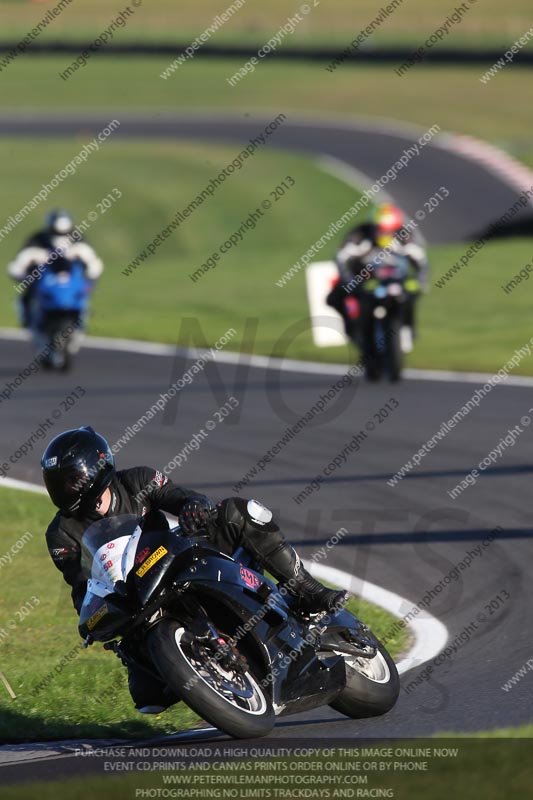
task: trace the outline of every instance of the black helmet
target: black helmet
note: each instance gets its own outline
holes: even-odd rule
[[[114,457],[105,439],[94,431],[91,427],[87,426],[64,432],[55,437],[48,445],[41,460],[44,482],[52,502],[62,511],[71,512],[77,511],[82,513],[94,510],[95,503],[109,485],[115,473]]]
[[[72,233],[74,226],[74,221],[71,215],[66,210],[53,210],[46,216],[45,221],[46,226],[49,232],[56,235],[66,235]]]

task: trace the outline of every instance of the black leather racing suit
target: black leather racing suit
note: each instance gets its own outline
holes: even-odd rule
[[[161,512],[165,511],[177,516],[185,502],[197,492],[176,486],[164,474],[149,467],[137,467],[117,472],[110,486],[112,497],[107,517],[128,514],[134,514],[144,518],[143,530],[169,526]],[[277,551],[286,547],[285,540],[278,526],[272,521],[270,512],[255,502],[239,498],[228,498],[219,504],[217,524],[209,535],[210,542],[218,549],[230,556],[241,544],[258,559],[276,555]],[[81,541],[84,531],[102,516],[95,512],[81,519],[58,512],[47,529],[46,540],[52,560],[72,589],[72,599],[78,614],[86,591],[86,580],[81,571]],[[169,696],[169,690],[140,669],[129,668],[129,686],[132,697],[137,708],[152,705],[167,705],[178,698]]]

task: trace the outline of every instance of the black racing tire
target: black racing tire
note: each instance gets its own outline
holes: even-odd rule
[[[58,371],[63,372],[69,372],[72,366],[72,355],[70,351],[71,341],[71,335],[65,335],[65,328],[58,328],[55,332],[55,337],[60,341],[59,346],[55,346],[55,352],[61,355],[61,360],[58,366]]]
[[[64,347],[63,354],[63,364],[59,367],[59,371],[64,372],[69,372],[72,367],[72,356],[68,349]]]
[[[382,356],[378,351],[375,345],[373,330],[365,332],[361,342],[362,362],[364,369],[365,379],[370,382],[376,382],[380,380],[382,376]]]
[[[401,347],[401,338],[400,334],[401,326],[401,320],[399,316],[394,316],[389,320],[387,350],[386,356],[387,366],[387,370],[390,381],[394,382],[398,382],[401,378],[403,363],[403,353]]]
[[[389,711],[395,704],[398,698],[400,689],[400,682],[395,663],[383,645],[378,642],[377,663],[372,659],[355,658],[344,654],[346,674],[346,687],[330,705],[335,710],[347,716],[355,719],[373,717],[382,715]],[[373,673],[375,677],[371,677],[369,673]]]
[[[381,378],[381,367],[380,360],[376,357],[368,357],[363,360],[365,375],[365,379],[369,382],[378,382]]]
[[[197,671],[190,659],[192,652],[187,642],[187,632],[181,623],[171,618],[165,618],[149,632],[147,641],[150,655],[160,674],[170,689],[180,696],[182,700],[206,721],[234,738],[253,738],[267,735],[273,728],[275,721],[275,716],[271,701],[267,692],[249,670],[241,675],[245,684],[252,692],[252,699],[257,708],[246,708],[231,701],[217,690],[214,684],[216,677],[210,682]]]

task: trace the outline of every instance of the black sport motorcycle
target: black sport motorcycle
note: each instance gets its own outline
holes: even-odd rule
[[[89,527],[82,538],[82,569],[89,582],[81,610],[79,630],[88,645],[97,639],[127,663],[136,664],[160,680],[206,721],[237,739],[267,735],[274,725],[276,716],[299,712],[328,704],[353,719],[384,714],[395,704],[399,691],[399,679],[393,659],[365,625],[344,609],[305,617],[297,610],[298,601],[257,570],[242,547],[231,558],[212,548],[205,536],[185,537],[177,529],[142,532],[141,521],[133,514],[100,520]]]
[[[346,314],[355,320],[352,339],[361,352],[367,380],[376,381],[385,375],[392,381],[398,381],[401,377],[404,354],[412,350],[413,342],[413,334],[410,320],[415,299],[421,290],[418,280],[409,277],[407,258],[390,252],[384,260],[381,253],[364,265],[363,275],[369,276],[358,283],[352,294],[348,295],[345,301]]]

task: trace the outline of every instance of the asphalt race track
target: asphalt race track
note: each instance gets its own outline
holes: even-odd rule
[[[413,737],[445,731],[473,731],[521,724],[531,720],[529,679],[524,679],[508,693],[500,688],[531,656],[525,621],[533,600],[533,582],[528,501],[532,478],[531,433],[524,415],[533,420],[533,396],[528,386],[499,385],[394,488],[385,482],[474,394],[477,384],[458,381],[407,380],[398,385],[358,383],[341,391],[315,427],[298,434],[240,495],[255,497],[275,510],[287,535],[308,557],[343,525],[350,533],[328,554],[328,564],[394,591],[410,601],[398,614],[406,614],[470,553],[471,565],[433,597],[427,610],[446,625],[456,648],[420,685],[405,689],[425,669],[422,665],[403,675],[401,697],[393,711],[381,718],[353,722],[327,708],[280,720],[270,738]],[[219,498],[236,493],[232,487],[282,435],[337,380],[335,376],[212,362],[161,414],[132,439],[118,456],[119,466],[166,465],[232,394],[240,401],[239,409],[213,428],[196,452],[172,476],[175,481]],[[90,423],[114,443],[192,363],[181,352],[172,357],[121,352],[92,345],[84,347],[70,376],[35,373],[18,388],[11,399],[0,402],[2,454],[12,455],[72,389],[81,384],[87,394],[56,421],[56,430]],[[394,187],[395,197],[413,211],[444,172],[465,187],[464,195],[478,191],[486,201],[480,226],[509,208],[519,192],[460,158],[454,169],[452,153],[428,146],[426,165]],[[311,124],[301,149],[328,151],[362,169],[360,147],[374,156],[364,171],[376,179],[395,148],[407,146],[392,135],[336,131]],[[355,453],[301,504],[292,500],[370,420],[376,424]],[[495,464],[454,501],[448,494],[516,424],[523,431]],[[1,342],[0,390],[29,363],[32,355],[27,342],[6,339]],[[173,123],[155,118],[154,128],[138,120],[129,122],[128,134],[201,135],[201,122]],[[465,214],[452,203],[438,218],[441,229],[423,231],[434,242],[464,237]],[[39,483],[40,448],[12,465],[8,477]],[[78,131],[81,123],[70,118],[52,117],[46,125],[33,115],[25,132],[53,133]],[[216,130],[216,139],[245,139],[254,133],[250,122],[229,122]],[[68,772],[68,759],[61,759],[50,770],[44,764],[24,767],[24,775]],[[298,147],[298,125],[281,131],[275,144]],[[400,404],[380,423],[375,416],[392,397]],[[0,121],[0,133],[21,131],[21,122]],[[16,766],[2,770],[8,780],[18,780]],[[489,545],[486,537],[499,525],[503,529]],[[58,596],[69,602],[58,573]],[[101,128],[100,120],[92,119],[95,132]]]
[[[453,200],[442,204],[437,213],[427,215],[420,229],[429,243],[455,242],[475,238],[506,213],[516,200],[518,193],[508,178],[447,148],[447,137],[444,131],[409,161],[407,168],[399,171],[396,179],[385,187],[408,214],[414,216],[442,185],[447,186]],[[425,131],[417,127],[370,120],[353,121],[294,117],[289,116],[266,141],[265,147],[283,148],[339,159],[373,181],[384,175],[406,149],[416,144]],[[155,111],[148,115],[127,113],[119,115],[120,126],[113,132],[110,141],[117,137],[131,137],[200,140],[235,143],[237,155],[242,145],[263,133],[265,128],[278,115],[256,116],[243,113],[242,117],[210,113],[171,115]],[[113,118],[113,114],[24,112],[0,114],[0,136],[56,136],[76,135],[84,143],[102,131]]]

